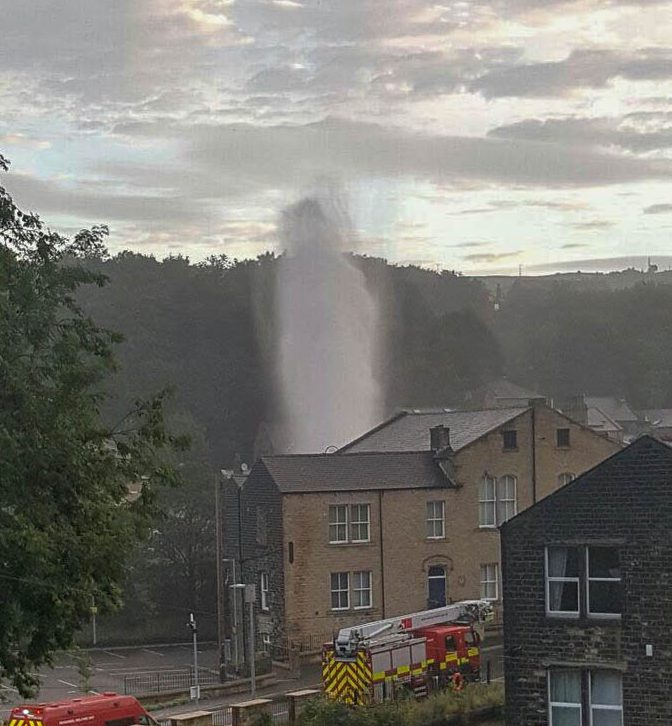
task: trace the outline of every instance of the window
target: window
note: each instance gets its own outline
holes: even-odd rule
[[[267,514],[265,509],[261,507],[256,507],[256,542],[258,545],[265,546],[268,544],[268,533]]]
[[[261,572],[260,575],[260,591],[261,601],[260,605],[262,610],[267,611],[270,609],[269,604],[269,577],[267,572]]]
[[[586,568],[588,575],[587,608],[588,613],[593,615],[618,616],[621,611],[621,596],[622,590],[621,575],[618,550],[614,547],[590,546],[586,548]]]
[[[271,649],[271,637],[269,633],[263,633],[262,636],[262,643],[264,652],[269,653],[270,653]]]
[[[498,478],[497,485],[497,524],[501,524],[516,515],[516,494],[517,484],[516,477],[509,475]]]
[[[570,445],[570,428],[557,428],[556,431],[556,443],[557,447],[562,448],[568,448]]]
[[[371,571],[353,572],[353,605],[355,609],[370,608],[372,603],[371,590]]]
[[[549,672],[549,700],[550,722],[551,726],[582,726],[583,721],[581,687],[581,670],[554,670]]]
[[[349,573],[345,572],[331,573],[331,610],[344,610],[349,608]]]
[[[549,615],[579,616],[620,617],[622,606],[622,583],[618,548],[612,546],[596,545],[587,546],[551,546],[546,548],[546,610]]]
[[[347,542],[347,514],[348,510],[347,505],[329,505],[329,543],[342,543]]]
[[[622,726],[623,720],[622,691],[622,678],[619,672],[605,670],[590,671],[589,699],[591,712],[591,726]]]
[[[597,669],[550,669],[549,674],[549,698],[550,726],[623,726],[622,688],[622,675],[616,671]]]
[[[446,635],[445,638],[445,652],[450,653],[457,651],[457,646],[455,641],[455,637],[452,635]]]
[[[445,537],[445,530],[444,501],[427,501],[427,537],[431,539],[440,539]]]
[[[486,600],[498,600],[498,563],[481,565],[480,591],[481,593],[480,598]]]
[[[370,508],[369,504],[355,504],[351,506],[351,542],[368,542],[370,539]]]
[[[486,474],[483,478],[480,485],[479,500],[479,525],[482,527],[492,527],[496,526],[496,492],[496,479]]]
[[[573,615],[579,616],[579,552],[577,547],[548,547],[546,551],[546,593],[547,613]]]
[[[517,430],[508,430],[502,432],[503,442],[503,450],[517,450]]]
[[[575,474],[569,472],[565,472],[558,475],[558,487],[562,487],[569,483],[576,478]]]
[[[481,479],[479,497],[479,527],[496,527],[517,514],[517,478],[512,475],[506,475],[497,479],[487,474]]]
[[[435,566],[429,566],[428,573],[428,608],[444,607],[447,603],[447,583],[446,570],[444,566]]]

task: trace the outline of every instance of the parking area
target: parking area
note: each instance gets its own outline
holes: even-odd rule
[[[93,649],[81,652],[90,659],[91,676],[88,683],[90,693],[100,693],[107,691],[124,692],[125,679],[146,674],[157,674],[184,673],[193,667],[193,646],[185,644],[155,646],[151,645],[128,648]],[[31,702],[47,703],[69,698],[84,692],[84,679],[81,674],[82,668],[75,657],[68,653],[58,654],[53,667],[40,670],[40,692]],[[217,673],[217,649],[215,644],[202,644],[198,651],[199,671],[205,674]],[[1,688],[6,703],[0,703],[0,720],[7,715],[12,706],[26,702],[15,690],[6,685]]]

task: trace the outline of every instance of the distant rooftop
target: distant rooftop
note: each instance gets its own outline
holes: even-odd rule
[[[493,430],[511,421],[526,411],[527,407],[508,408],[466,411],[455,411],[448,409],[420,409],[404,410],[342,448],[339,452],[397,452],[430,451],[430,429],[436,426],[443,425],[450,429],[450,440],[452,448],[456,451],[463,448]]]
[[[586,414],[587,420],[586,422],[588,426],[596,431],[604,433],[622,431],[623,427],[600,409],[594,406],[588,406]]]
[[[450,482],[434,460],[432,452],[424,452],[333,454],[305,454],[262,457],[261,462],[273,479],[279,490],[284,493],[301,493],[306,492],[430,488],[450,486]],[[259,465],[255,465],[252,475],[256,473]]]
[[[613,397],[584,396],[586,406],[599,409],[614,421],[619,422],[636,422],[638,419],[636,415],[625,400]]]

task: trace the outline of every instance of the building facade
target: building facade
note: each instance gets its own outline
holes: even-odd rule
[[[242,564],[243,580],[258,583],[260,598],[257,609],[260,631],[272,641],[284,636],[298,643],[315,644],[343,626],[438,606],[451,601],[481,597],[491,598],[497,611],[501,601],[499,524],[551,493],[614,452],[619,446],[539,402],[524,408],[461,412],[440,411],[402,412],[335,454],[275,456],[265,457],[255,464],[244,486],[225,502],[228,548]]]
[[[638,726],[672,723],[672,699],[668,693],[672,675],[672,615],[668,604],[672,601],[672,448],[646,435],[505,524],[502,532],[507,722],[519,726]]]

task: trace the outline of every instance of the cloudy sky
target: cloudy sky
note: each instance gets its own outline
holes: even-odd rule
[[[220,252],[240,258],[280,249],[275,230],[280,210],[327,179],[345,191],[363,252],[399,262],[485,273],[504,270],[611,269],[636,256],[651,256],[668,266],[664,255],[672,253],[672,3],[653,0],[325,0],[0,0],[0,151],[12,160],[12,171],[2,181],[22,206],[38,211],[55,227],[67,231],[95,223],[109,223],[112,251],[128,248],[162,257],[180,252],[196,260]]]

